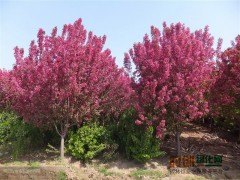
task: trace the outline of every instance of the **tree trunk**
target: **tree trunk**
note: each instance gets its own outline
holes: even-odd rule
[[[177,130],[176,135],[177,149],[177,156],[180,156],[181,155],[180,142],[180,132],[178,131]]]
[[[55,128],[58,134],[61,138],[60,151],[60,157],[62,161],[64,158],[64,148],[65,150],[64,144],[64,140],[66,135],[68,131],[68,127],[65,126],[64,128],[62,124],[61,127],[61,131],[59,131],[57,125],[54,123]]]
[[[62,135],[61,136],[61,140],[60,153],[61,160],[65,159],[64,158],[64,137],[66,136]]]

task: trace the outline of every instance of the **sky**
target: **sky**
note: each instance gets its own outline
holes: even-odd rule
[[[77,19],[82,18],[83,24],[87,31],[93,31],[94,34],[99,36],[106,35],[107,39],[105,47],[110,49],[113,57],[116,57],[116,62],[119,67],[123,66],[124,53],[129,51],[135,42],[142,42],[143,37],[146,33],[150,34],[150,28],[152,25],[162,30],[162,24],[164,21],[168,24],[180,22],[185,24],[192,32],[198,29],[202,29],[209,24],[210,32],[214,37],[216,43],[218,38],[223,38],[223,50],[231,46],[231,42],[240,32],[240,0],[208,0],[196,1],[192,0],[184,1],[175,1],[171,0],[167,1],[156,0],[144,1],[128,0],[119,1],[113,0],[103,1],[59,0],[0,0],[0,68],[10,70],[15,62],[13,48],[17,46],[24,48],[26,56],[31,40],[36,40],[38,29],[43,28],[49,35],[53,27],[57,26],[60,31],[64,24],[74,23]]]

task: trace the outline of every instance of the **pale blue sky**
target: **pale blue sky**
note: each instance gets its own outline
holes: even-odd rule
[[[162,29],[162,24],[164,20],[169,24],[179,22],[183,23],[193,31],[200,28],[204,28],[206,24],[210,26],[210,33],[214,36],[216,41],[219,37],[223,38],[223,50],[231,45],[231,41],[240,33],[240,1],[236,0],[221,1],[219,0],[189,1],[126,1],[85,1],[63,0],[59,1],[55,0],[41,0],[37,1],[23,0],[0,0],[0,68],[11,69],[15,61],[13,54],[13,48],[17,45],[24,48],[27,53],[29,45],[31,40],[36,39],[37,30],[41,27],[49,34],[52,28],[56,26],[61,29],[64,24],[72,23],[79,18],[82,18],[84,26],[88,31],[92,30],[95,35],[107,35],[106,48],[110,48],[114,57],[116,57],[116,62],[121,68],[123,63],[123,54],[131,48],[134,42],[141,42],[145,33],[150,33],[150,26],[153,25]]]

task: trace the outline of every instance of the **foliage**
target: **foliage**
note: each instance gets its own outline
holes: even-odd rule
[[[43,134],[40,129],[32,126],[33,125],[27,124],[15,114],[12,112],[3,111],[0,115],[0,130],[1,144],[5,146],[9,146],[13,157],[15,160],[20,155],[27,152],[27,151],[36,147],[44,145],[43,144]]]
[[[3,112],[0,113],[0,144],[2,144],[6,142],[7,142],[8,138],[9,138],[11,122],[13,122],[16,118],[16,116],[12,113],[8,113],[3,111]]]
[[[164,154],[160,150],[160,143],[158,139],[157,140],[155,136],[153,136],[153,127],[148,127],[145,132],[137,131],[139,132],[133,133],[128,133],[128,135],[126,139],[126,148],[125,146],[126,152],[128,157],[131,157],[136,160],[140,162],[145,162],[153,158],[154,158]]]
[[[164,154],[164,153],[160,151],[160,140],[156,138],[156,135],[153,127],[149,127],[139,126],[134,123],[134,120],[135,114],[134,110],[128,110],[130,111],[126,111],[121,120],[119,126],[117,130],[118,132],[120,148],[125,152],[128,158],[134,159],[140,162],[145,162],[155,157],[157,157]]]
[[[113,115],[117,115],[128,106],[131,90],[129,85],[130,79],[125,74],[123,69],[119,69],[115,63],[115,59],[111,56],[111,51],[108,49],[103,49],[106,40],[106,36],[98,37],[89,32],[88,35],[82,24],[82,20],[78,19],[74,24],[64,25],[61,35],[57,35],[57,27],[53,28],[51,35],[46,35],[43,29],[39,30],[37,36],[37,45],[33,40],[30,45],[28,56],[24,57],[24,50],[17,47],[15,49],[15,54],[16,64],[11,72],[11,87],[13,109],[21,115],[25,121],[29,121],[38,126],[45,126],[56,127],[56,130],[63,140],[61,144],[61,155],[63,158],[64,139],[70,126],[81,125],[84,120],[88,120],[94,117]]]
[[[70,132],[69,137],[68,143],[67,150],[70,154],[79,159],[85,160],[89,160],[92,159],[102,152],[107,148],[107,142],[109,138],[109,135],[105,127],[101,126],[96,123],[89,123],[91,124],[86,124],[79,128],[76,133]]]

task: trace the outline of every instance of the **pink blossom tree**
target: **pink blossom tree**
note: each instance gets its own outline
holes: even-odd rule
[[[82,24],[81,18],[72,24],[64,25],[61,35],[57,35],[57,27],[54,28],[50,36],[46,35],[43,29],[38,30],[37,38],[37,45],[33,40],[30,44],[29,52],[28,56],[24,57],[24,50],[17,47],[15,49],[15,55],[16,63],[11,73],[11,77],[13,100],[13,109],[27,121],[32,123],[37,126],[44,126],[55,127],[57,132],[61,138],[61,146],[60,150],[62,159],[64,156],[64,139],[70,126],[77,125],[81,125],[82,121],[103,116],[112,115],[116,115],[128,107],[129,99],[132,91],[129,85],[130,80],[124,70],[117,67],[109,49],[102,50],[106,40],[106,36],[98,37],[89,32],[88,35]]]
[[[10,97],[9,90],[9,81],[8,83],[9,77],[8,79],[9,74],[8,71],[2,70],[0,68],[0,111],[8,109],[10,105],[10,100],[9,95]]]
[[[128,53],[125,54],[124,65],[133,78],[133,88],[136,92],[138,101],[136,108],[139,114],[139,118],[135,122],[138,124],[145,124],[156,127],[157,137],[162,138],[164,132],[165,126],[175,134],[177,145],[177,154],[180,154],[180,137],[182,128],[187,121],[193,120],[203,116],[209,111],[208,103],[205,97],[214,78],[212,75],[214,64],[213,58],[222,45],[220,41],[216,51],[213,47],[214,39],[209,33],[208,26],[203,30],[198,30],[193,33],[181,23],[172,24],[168,27],[164,21],[162,34],[156,27],[151,26],[151,40],[147,34],[143,38],[143,43],[135,43]],[[132,74],[131,70],[131,63],[133,62],[136,68]]]
[[[3,77],[4,75],[1,69],[0,70],[0,109],[1,111],[4,107],[4,102],[5,96],[4,98],[5,94],[3,82]]]
[[[218,61],[216,71],[217,76],[216,81],[213,86],[211,92],[211,108],[213,115],[224,116],[228,121],[232,122],[239,127],[239,136],[238,140],[240,143],[240,34],[235,39],[235,44],[233,41],[232,47],[229,48],[222,53],[220,61]]]

